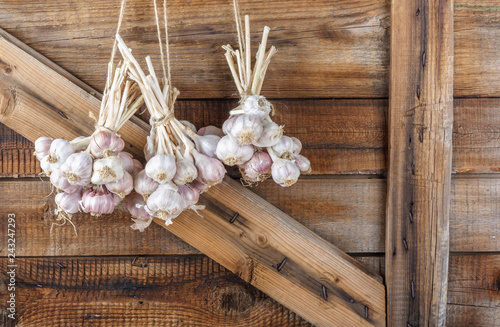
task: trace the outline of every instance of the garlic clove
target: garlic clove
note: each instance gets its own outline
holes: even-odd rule
[[[254,116],[245,115],[241,115],[236,118],[229,131],[228,135],[232,136],[235,141],[240,145],[247,145],[251,144],[259,139],[263,131],[263,124],[260,119]]]
[[[254,116],[261,120],[265,119],[270,114],[271,110],[271,104],[267,101],[265,97],[260,95],[252,95],[247,97],[244,102],[241,108],[246,115]]]
[[[86,190],[83,194],[80,203],[81,208],[84,212],[89,213],[93,216],[99,216],[103,214],[108,214],[112,213],[115,207],[115,202],[113,194],[108,191],[105,187],[100,187],[96,188],[91,188]]]
[[[144,200],[148,200],[147,199],[158,187],[160,185],[147,175],[145,170],[142,170],[135,176],[134,181],[134,190],[139,194],[143,196]]]
[[[131,192],[134,188],[134,182],[133,178],[129,172],[125,171],[122,178],[116,181],[109,183],[105,184],[107,189],[111,192],[117,195],[121,198],[123,198]]]
[[[85,152],[72,153],[61,166],[60,169],[62,173],[67,179],[71,184],[76,185],[85,186],[89,184],[92,176],[93,159],[91,155]]]
[[[58,208],[69,214],[73,214],[78,212],[80,208],[79,203],[80,202],[82,197],[81,189],[79,186],[79,190],[77,192],[69,193],[64,192],[62,193],[58,193],[55,197],[55,203],[57,204]]]
[[[123,150],[125,145],[124,142],[118,134],[108,131],[100,130],[91,137],[90,146],[90,151],[92,155],[96,158],[105,158],[111,156],[116,156],[119,152]]]
[[[307,174],[311,173],[312,170],[311,167],[310,161],[305,157],[299,154],[298,154],[296,155],[295,156],[295,163],[301,172]]]
[[[114,156],[110,156],[100,159],[94,160],[93,171],[91,179],[92,184],[99,185],[113,182],[118,180],[122,178],[125,170],[123,168],[121,161],[118,157]]]
[[[293,160],[294,158],[293,151],[294,153],[294,144],[293,140],[289,137],[287,136],[283,136],[279,141],[279,142],[272,147],[278,157],[283,158],[281,159]]]
[[[50,177],[50,181],[53,186],[59,191],[61,191],[69,194],[81,190],[81,187],[77,185],[72,185],[67,179],[60,169],[56,169],[51,173]]]
[[[198,130],[197,134],[201,136],[208,135],[216,135],[220,137],[222,137],[225,135],[221,128],[211,125],[205,127],[203,127]]]
[[[300,140],[298,138],[294,137],[289,137],[292,139],[293,143],[293,154],[295,155],[299,154],[302,149],[302,144]]]
[[[166,183],[172,180],[176,173],[176,163],[175,156],[168,154],[158,154],[153,157],[146,163],[145,170],[147,175],[157,182],[161,184]]]
[[[221,162],[218,160],[199,153],[196,150],[192,152],[195,159],[195,165],[198,171],[198,176],[197,180],[204,185],[211,186],[219,183],[223,180],[226,170]]]
[[[251,159],[255,151],[254,147],[250,145],[243,145],[241,146],[234,142],[230,136],[224,136],[217,145],[216,153],[217,157],[225,164],[229,166],[241,165]]]
[[[274,122],[270,121],[263,121],[263,131],[258,140],[253,142],[252,144],[258,147],[271,147],[277,144],[283,136],[283,126],[280,126]]]
[[[289,160],[281,159],[277,158],[274,162],[271,169],[272,175],[274,181],[281,186],[286,187],[293,185],[297,181],[299,176],[300,176],[300,172],[299,168],[295,164],[295,163]]]
[[[196,147],[197,150],[201,153],[206,155],[210,157],[215,157],[215,153],[217,146],[217,145],[220,140],[222,138],[216,135],[206,135],[204,136],[196,136],[194,139]]]
[[[49,153],[50,147],[53,140],[52,138],[48,137],[39,137],[35,142],[35,154],[38,160],[41,161],[43,157],[47,156]]]
[[[182,158],[176,162],[177,167],[176,169],[176,173],[172,181],[177,185],[183,185],[191,182],[197,178],[198,172],[195,165],[189,159]]]

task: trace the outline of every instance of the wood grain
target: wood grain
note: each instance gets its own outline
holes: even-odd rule
[[[389,129],[388,188],[386,215],[386,273],[388,326],[446,326],[447,281],[448,275],[450,199],[452,164],[453,84],[453,0],[393,1],[391,3],[391,45],[390,84],[388,125]]]
[[[255,51],[265,24],[271,27],[270,41],[279,51],[270,65],[262,94],[271,97],[387,97],[388,40],[389,2],[382,0],[373,1],[345,0],[330,2],[313,2],[294,0],[278,2],[241,0],[240,5],[242,13],[251,15],[252,40]],[[23,1],[22,5],[16,0],[5,0],[0,3],[0,26],[98,90],[102,90],[104,86],[103,76],[109,58],[120,5],[110,0],[91,1],[73,0],[65,3],[55,0],[40,2],[35,0]],[[236,91],[221,46],[229,43],[234,45],[236,41],[234,16],[231,2],[216,0],[169,2],[169,30],[171,46],[173,82],[181,92],[182,98],[212,98],[231,97]],[[159,53],[151,1],[141,0],[128,2],[121,34],[139,59],[151,54],[158,68]]]

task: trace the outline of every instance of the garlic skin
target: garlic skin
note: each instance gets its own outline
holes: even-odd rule
[[[254,147],[250,145],[243,145],[241,146],[234,142],[230,136],[224,136],[219,142],[217,146],[216,153],[217,157],[228,166],[241,165],[251,159],[255,151]]]
[[[221,162],[218,160],[199,153],[194,149],[193,154],[195,161],[195,165],[198,170],[198,176],[197,180],[202,184],[209,186],[211,186],[219,183],[223,180],[226,170]]]
[[[185,209],[185,205],[183,200],[180,194],[173,188],[171,182],[166,184],[160,185],[158,189],[154,192],[151,195],[146,202],[147,204],[145,208],[146,212],[153,216],[164,220],[166,225],[172,224],[172,220],[178,216]]]
[[[163,184],[168,182],[172,180],[176,173],[176,165],[175,156],[168,154],[158,154],[153,157],[146,163],[145,170],[147,175],[158,183]]]
[[[253,145],[260,147],[271,147],[277,144],[283,136],[283,126],[280,126],[274,122],[270,121],[263,121],[263,131],[258,140],[253,142]]]
[[[235,141],[240,145],[247,145],[251,144],[259,139],[263,131],[263,125],[260,119],[254,116],[244,115],[239,115],[234,122],[231,127],[228,134],[232,136]]]
[[[126,171],[125,171],[122,178],[116,181],[109,183],[105,184],[106,188],[111,192],[117,195],[122,199],[131,192],[134,188],[134,180],[130,173]]]
[[[195,165],[189,160],[184,158],[179,159],[181,160],[177,160],[176,166],[177,166],[176,170],[176,174],[172,180],[175,184],[180,186],[191,182],[198,177],[198,172]]]
[[[147,175],[145,170],[142,170],[135,176],[134,181],[134,190],[139,194],[143,196],[144,200],[147,200],[150,195],[158,188],[159,184]]]
[[[190,122],[186,120],[180,120],[182,121],[178,121],[188,127],[192,132],[197,133],[197,129],[196,129],[195,125]]]
[[[210,186],[203,184],[197,179],[195,179],[195,180],[188,184],[185,185],[188,186],[191,188],[196,190],[200,194],[201,194],[209,188]]]
[[[194,205],[198,202],[199,198],[199,194],[198,190],[195,189],[185,185],[179,187],[178,192],[181,196],[183,200],[186,207],[189,207]]]
[[[100,159],[94,160],[93,171],[91,179],[92,184],[99,185],[113,182],[118,180],[122,178],[124,174],[124,170],[120,159],[115,156],[110,156]]]
[[[90,151],[92,155],[96,158],[105,158],[111,156],[116,156],[119,152],[123,150],[125,145],[124,142],[118,134],[108,131],[102,130],[92,135],[90,143]]]
[[[82,196],[81,192],[81,188],[80,187],[78,192],[68,193],[64,192],[62,193],[58,193],[55,197],[55,203],[57,204],[58,208],[69,214],[73,214],[78,212],[80,208],[79,203],[81,200]]]
[[[117,154],[117,156],[120,160],[123,167],[128,173],[132,174],[132,173],[134,169],[134,165],[133,156],[129,153],[125,152],[121,152]]]
[[[81,208],[85,213],[89,213],[93,216],[99,216],[103,214],[108,214],[112,213],[115,207],[115,201],[112,193],[111,193],[104,187],[100,187],[97,189],[87,189],[83,194],[80,203]]]
[[[151,136],[148,136],[147,139],[144,149],[145,157],[146,161],[148,161],[156,155],[156,152],[153,141],[152,141],[155,137],[154,129],[152,129],[151,132]]]
[[[299,154],[295,155],[295,163],[301,172],[307,174],[312,172],[310,161],[305,157]]]
[[[234,123],[238,117],[239,116],[231,116],[223,123],[222,130],[225,135],[229,134],[234,124]]]
[[[72,145],[67,141],[63,139],[55,139],[51,143],[48,155],[41,160],[46,160],[47,170],[52,171],[60,167],[66,160],[70,155],[74,153],[74,149]]]
[[[210,157],[215,157],[215,154],[217,146],[221,138],[219,136],[215,135],[207,135],[203,136],[195,136],[194,139],[196,147],[197,150],[201,153],[206,155]]]
[[[271,105],[264,96],[256,95],[248,96],[241,106],[242,111],[247,115],[251,115],[256,117],[261,120],[265,118],[270,114],[271,110]]]
[[[49,153],[50,147],[53,140],[52,138],[48,137],[39,137],[35,142],[35,154],[38,160],[41,161],[43,157],[47,156]]]
[[[279,185],[284,187],[288,187],[296,183],[300,174],[300,170],[295,164],[295,163],[289,160],[281,159],[277,158],[274,162],[271,169],[272,175],[273,180]]]
[[[61,172],[67,179],[71,184],[76,185],[85,186],[89,184],[92,176],[93,159],[91,155],[85,152],[77,152],[79,153],[74,153],[69,156],[60,168]]]
[[[133,229],[142,232],[150,225],[153,219],[145,210],[146,203],[143,199],[142,196],[134,192],[128,195],[125,199],[126,206],[128,210],[131,214],[134,222],[134,224],[130,226]]]
[[[283,159],[292,160],[294,159],[293,153],[294,149],[294,144],[293,140],[289,137],[288,136],[284,136],[279,140],[280,141],[271,148],[275,151],[275,152],[277,156]]]
[[[221,128],[211,125],[205,127],[203,127],[198,130],[197,134],[201,136],[210,135],[216,135],[220,137],[222,137],[225,135]]]
[[[244,177],[249,177],[246,179],[251,179],[251,182],[262,181],[268,178],[271,172],[271,168],[273,163],[270,156],[267,152],[257,151],[252,157],[243,167],[243,171],[245,175]]]
[[[143,165],[142,164],[139,160],[135,159],[133,159],[133,168],[131,172],[130,172],[133,177],[135,177],[138,173],[144,169]]]
[[[61,171],[62,170],[56,169],[51,173],[50,177],[50,181],[53,186],[56,187],[57,190],[62,191],[69,194],[81,190],[81,187],[77,185],[73,185],[69,182]]]
[[[299,154],[302,149],[302,144],[300,140],[298,138],[294,137],[289,137],[292,139],[293,143],[293,154],[295,155]]]

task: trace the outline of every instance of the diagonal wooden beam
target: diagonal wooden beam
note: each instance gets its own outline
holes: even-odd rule
[[[388,326],[445,326],[446,312],[448,260],[449,254],[449,216],[452,152],[453,90],[453,0],[392,0],[391,11],[391,46],[389,120],[389,159],[386,231],[386,271],[388,302]]]
[[[223,183],[214,187],[202,197],[201,202],[208,207],[202,211],[203,219],[190,210],[184,213],[167,229],[278,301],[317,326],[385,326],[385,290],[380,277],[368,272],[356,261],[261,198],[227,177]],[[63,72],[38,54],[2,31],[0,35],[0,86],[0,121],[32,141],[42,135],[71,138],[83,134],[91,134],[93,127],[88,117],[88,112],[98,112],[99,99],[74,82],[74,78]],[[150,126],[139,120],[131,120],[120,133],[136,155],[142,156],[141,150]]]

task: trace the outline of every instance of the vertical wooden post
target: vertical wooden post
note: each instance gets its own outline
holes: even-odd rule
[[[446,314],[448,260],[449,252],[449,217],[452,147],[453,91],[453,0],[392,0],[391,19],[389,120],[389,156],[386,239],[387,317],[389,326],[444,326]]]

